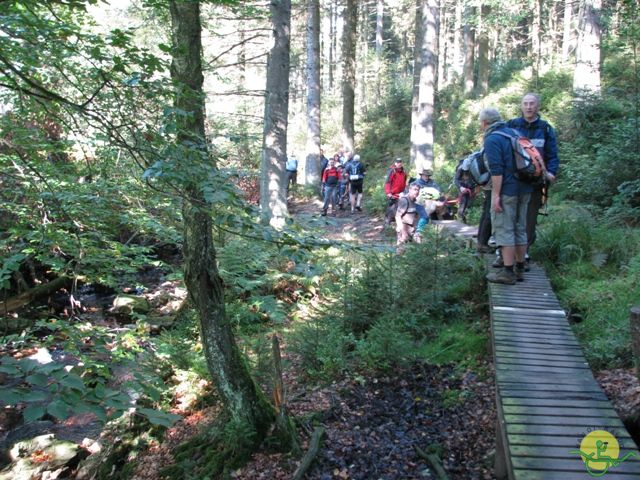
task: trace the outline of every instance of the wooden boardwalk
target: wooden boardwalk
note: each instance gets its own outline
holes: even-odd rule
[[[579,454],[570,452],[578,449],[583,438],[592,431],[604,430],[612,434],[619,443],[619,459],[630,453],[629,458],[608,469],[603,479],[640,479],[640,455],[633,441],[604,393],[594,378],[544,271],[533,264],[531,270],[525,274],[525,281],[512,286],[489,283],[492,342],[496,374],[496,387],[498,418],[496,460],[496,477],[523,480],[567,480],[592,478]],[[591,467],[602,468],[606,463],[590,463]],[[607,453],[615,454],[610,447]]]

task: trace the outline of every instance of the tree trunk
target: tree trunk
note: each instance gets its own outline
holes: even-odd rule
[[[533,71],[534,79],[538,77],[540,69],[541,57],[542,33],[542,7],[541,0],[534,0],[533,3],[531,38],[532,51],[531,55],[533,62]]]
[[[416,44],[420,44],[420,75],[417,113],[414,139],[416,155],[415,166],[417,171],[426,168],[432,169],[434,164],[434,152],[433,148],[434,138],[434,111],[437,65],[439,10],[439,0],[422,0],[421,28],[420,37],[416,39]]]
[[[444,86],[448,84],[448,63],[447,59],[448,49],[448,43],[449,25],[450,19],[445,5],[440,10],[440,19],[438,29],[438,43],[437,66],[437,79],[435,89],[435,91],[438,91],[438,86]]]
[[[572,34],[573,30],[572,26],[573,18],[572,20],[573,7],[573,3],[569,0],[565,0],[563,23],[562,51],[562,62],[565,63],[568,61],[572,42]]]
[[[384,14],[384,0],[377,0],[376,17],[376,56],[379,62],[382,58],[383,48],[383,36]]]
[[[183,246],[185,263],[184,278],[190,298],[198,314],[204,352],[208,367],[228,414],[234,419],[244,423],[256,432],[256,445],[267,434],[269,427],[275,418],[275,412],[259,392],[247,369],[236,344],[225,310],[223,284],[217,268],[216,253],[212,237],[212,220],[204,200],[199,183],[195,181],[186,186],[186,196],[183,206],[184,238]],[[176,108],[189,114],[176,117],[178,124],[177,145],[182,151],[184,161],[194,163],[207,162],[207,147],[205,142],[203,79],[201,60],[201,27],[199,15],[199,1],[170,1],[173,49],[171,76],[178,89],[175,101]],[[215,170],[215,166],[211,160],[210,168]]]
[[[320,77],[320,4],[319,0],[308,0],[307,11],[307,140],[305,174],[305,184],[318,184],[320,180],[320,159],[319,155],[321,130],[321,100]]]
[[[334,85],[334,79],[336,56],[337,41],[336,39],[337,35],[336,30],[336,15],[337,7],[334,0],[330,0],[329,23],[330,38],[329,53],[329,91],[333,93]]]
[[[261,207],[263,223],[268,223],[275,228],[282,228],[288,215],[286,202],[287,180],[285,173],[285,166],[287,155],[287,138],[289,95],[290,43],[290,29],[291,5],[290,0],[272,0],[270,7],[272,19],[272,27],[273,42],[268,59],[263,139],[263,149],[261,165]]]
[[[379,105],[382,95],[382,69],[383,59],[384,27],[384,0],[377,0],[376,19],[376,88],[375,103]]]
[[[578,95],[589,94],[600,94],[600,54],[601,32],[600,20],[601,0],[582,0],[580,8],[579,37],[576,52],[576,67],[574,72],[573,87],[574,92]]]
[[[346,7],[344,13],[344,22],[342,44],[343,68],[342,93],[343,101],[342,130],[342,143],[345,150],[354,151],[354,142],[355,130],[354,121],[355,99],[356,73],[356,45],[358,13],[358,5],[357,0],[346,0]]]
[[[471,18],[475,12],[475,8],[471,7],[467,7],[465,10],[465,23],[463,31],[464,53],[463,73],[464,91],[465,95],[469,95],[473,91],[475,86],[474,77],[475,44],[475,29],[471,22],[472,22]]]
[[[489,47],[488,24],[487,18],[490,12],[490,6],[483,4],[481,7],[481,24],[479,28],[478,55],[478,79],[476,87],[476,93],[479,95],[486,95],[488,91],[489,69],[488,54]]]
[[[361,5],[360,13],[361,17],[360,22],[360,43],[362,49],[358,57],[360,65],[357,69],[360,74],[360,81],[358,82],[360,86],[360,99],[359,103],[360,111],[365,115],[367,111],[367,101],[368,93],[367,89],[368,83],[368,65],[369,47],[368,43],[369,29],[369,10],[368,5],[366,2]]]
[[[452,68],[458,78],[462,75],[464,62],[462,51],[462,20],[463,6],[461,2],[456,2],[455,7],[455,20],[453,36],[452,59]]]
[[[410,164],[415,166],[417,153],[416,148],[416,136],[418,121],[418,112],[420,85],[421,61],[421,48],[422,28],[422,11],[421,4],[422,0],[416,0],[415,5],[415,11],[414,30],[415,34],[413,60],[412,97],[412,111],[410,141]]]

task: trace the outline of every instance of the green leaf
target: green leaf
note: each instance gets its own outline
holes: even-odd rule
[[[4,373],[10,375],[17,375],[21,374],[20,370],[14,366],[12,365],[6,365],[2,364],[4,365],[0,365],[0,373]]]
[[[60,384],[67,387],[82,391],[87,390],[81,378],[77,375],[72,373],[68,373],[68,374],[60,379]]]
[[[39,420],[46,412],[44,406],[40,405],[33,405],[28,407],[23,411],[23,415],[25,422],[31,422]]]
[[[15,405],[21,401],[22,401],[24,396],[24,392],[20,390],[14,389],[0,388],[0,404],[9,405]]]
[[[152,425],[159,425],[163,426],[168,427],[172,426],[176,421],[182,418],[178,415],[158,410],[145,408],[137,408],[137,412],[142,415],[146,417]]]
[[[23,395],[21,400],[27,402],[39,402],[47,400],[49,397],[48,393],[38,390],[32,390],[27,392]]]
[[[55,400],[49,404],[46,409],[47,412],[58,419],[63,420],[69,417],[70,411],[70,406],[66,403],[60,400]]]
[[[35,373],[33,374],[28,376],[25,380],[29,383],[36,386],[44,388],[45,387],[47,387],[48,383],[48,376],[42,373]]]

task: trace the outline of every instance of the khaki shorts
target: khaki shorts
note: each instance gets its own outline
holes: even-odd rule
[[[526,225],[527,207],[531,193],[526,193],[515,196],[501,195],[501,203],[503,212],[497,214],[492,208],[491,212],[492,230],[497,246],[516,246],[527,245]]]

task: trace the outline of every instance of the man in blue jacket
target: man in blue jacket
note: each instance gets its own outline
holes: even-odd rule
[[[486,108],[481,111],[479,119],[484,135],[484,150],[491,175],[492,188],[491,193],[491,218],[496,244],[501,247],[504,266],[500,270],[492,272],[487,275],[487,281],[512,285],[524,279],[524,262],[527,246],[526,223],[527,207],[532,189],[531,185],[522,182],[515,178],[513,151],[510,139],[504,136],[492,133],[499,131],[512,134],[503,121],[497,109],[493,108]]]
[[[546,182],[554,183],[559,169],[559,163],[557,141],[555,131],[551,125],[540,117],[539,113],[540,105],[540,96],[534,93],[527,93],[522,99],[521,106],[522,116],[508,121],[507,126],[517,131],[519,135],[529,138],[541,154],[544,160],[547,171]],[[536,240],[536,234],[537,216],[543,200],[543,190],[546,185],[541,183],[533,188],[528,206],[526,226],[528,242],[529,247]]]

